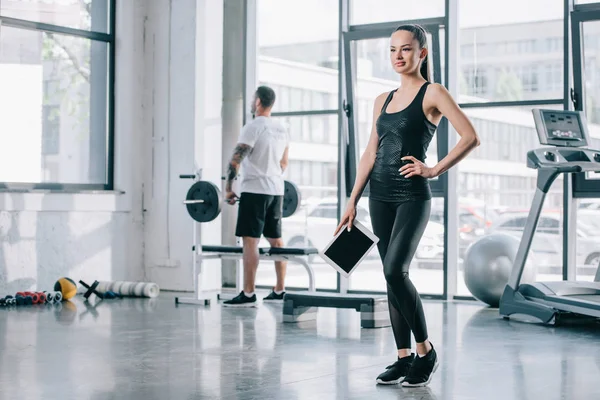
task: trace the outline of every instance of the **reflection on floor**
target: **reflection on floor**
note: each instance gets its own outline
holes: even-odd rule
[[[413,389],[377,386],[374,378],[395,359],[391,329],[360,329],[359,314],[352,310],[320,309],[317,321],[297,325],[281,323],[281,305],[262,304],[257,309],[227,309],[214,302],[208,309],[185,305],[175,307],[171,294],[163,294],[157,299],[129,299],[84,303],[80,297],[58,306],[0,309],[0,399],[362,399],[585,399],[600,398],[600,334],[597,326],[577,327],[547,327],[500,319],[497,311],[472,303],[425,301],[431,339],[439,351],[441,365],[429,388]]]

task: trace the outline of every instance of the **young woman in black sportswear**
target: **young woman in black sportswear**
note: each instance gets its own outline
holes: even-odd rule
[[[352,194],[336,233],[347,223],[350,228],[356,215],[356,205],[366,184],[370,181],[369,205],[373,231],[380,239],[378,246],[386,281],[390,315],[398,356],[397,360],[376,378],[379,384],[401,384],[408,387],[428,385],[438,365],[437,355],[428,337],[427,326],[420,297],[409,277],[408,269],[429,219],[432,197],[428,180],[444,173],[462,159],[479,144],[479,139],[471,123],[442,85],[429,83],[427,38],[425,30],[417,25],[402,25],[390,37],[390,60],[393,68],[400,76],[400,87],[390,92],[379,95],[375,100],[372,131],[368,145],[361,158]],[[444,115],[461,137],[450,153],[431,168],[425,164],[426,152],[439,122]],[[411,332],[416,340],[416,356],[411,350]]]

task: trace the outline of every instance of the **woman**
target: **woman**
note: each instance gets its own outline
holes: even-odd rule
[[[383,263],[392,328],[397,348],[398,360],[377,377],[378,384],[398,384],[409,387],[427,385],[438,366],[437,355],[429,339],[422,304],[418,293],[409,278],[408,269],[429,219],[432,198],[428,179],[437,177],[456,164],[480,143],[471,123],[444,87],[429,82],[427,39],[425,30],[417,25],[402,25],[391,35],[390,56],[393,69],[400,75],[400,87],[389,93],[383,93],[375,99],[372,133],[367,147],[361,158],[354,187],[349,202],[336,233],[346,224],[350,228],[356,215],[356,205],[368,180],[370,180],[370,192],[369,205],[373,230],[379,238],[378,249]],[[439,122],[445,115],[461,137],[454,149],[436,165],[431,168],[424,163],[427,150]],[[416,357],[411,351],[411,331],[416,341]]]

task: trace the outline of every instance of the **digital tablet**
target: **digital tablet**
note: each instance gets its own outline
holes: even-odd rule
[[[359,222],[355,220],[349,233],[346,224],[323,250],[319,251],[320,256],[343,276],[349,277],[350,275],[379,241],[379,239],[363,225]]]

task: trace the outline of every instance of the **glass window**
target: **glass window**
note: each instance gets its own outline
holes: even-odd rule
[[[491,101],[510,101],[544,99],[561,99],[563,95],[563,52],[562,41],[564,6],[564,0],[532,0],[525,2],[517,0],[509,0],[502,2],[488,2],[477,0],[459,0],[460,50],[461,75],[459,77],[460,103],[471,103]],[[557,64],[561,68],[551,75],[551,80],[547,79],[548,71],[537,66],[544,63]],[[539,43],[545,43],[545,51],[538,51]]]
[[[444,202],[443,198],[433,198],[429,222],[420,241],[410,266],[410,279],[421,294],[443,294],[443,281],[444,233],[443,219],[439,220],[441,215],[443,218]],[[350,279],[350,290],[371,291],[385,292],[387,287],[382,269],[382,264],[378,250],[374,248],[352,275]],[[358,206],[368,213],[368,199],[361,198]],[[372,230],[370,216],[365,216],[362,222]],[[357,210],[357,217],[360,218],[361,212]]]
[[[423,0],[416,2],[409,0],[378,0],[374,3],[373,0],[350,0],[350,21],[351,25],[376,23],[405,20],[419,19],[437,17],[443,17],[445,14],[445,0]]]
[[[109,0],[0,0],[0,15],[7,17],[49,24],[84,30],[89,30],[104,33],[109,33]]]
[[[85,38],[10,27],[0,26],[0,121],[0,182],[82,184],[106,184],[108,119],[108,43],[93,41]]]
[[[331,154],[326,156],[320,152],[315,156],[320,161],[330,161],[337,158],[337,151],[338,133],[337,114],[333,115],[303,115],[297,116],[275,117],[279,119],[289,131],[292,141],[308,144],[323,144],[324,146],[316,146],[315,149],[327,149]]]
[[[600,21],[595,20],[582,23],[580,32],[583,37],[582,56],[585,67],[583,78],[585,97],[585,110],[591,139],[590,148],[600,148],[600,97],[598,93],[600,89],[600,65],[598,61],[598,44],[600,40]],[[594,281],[600,262],[600,210],[600,199],[580,199],[577,214],[576,261],[576,279],[584,281]],[[600,179],[600,174],[594,173],[587,173],[587,179]],[[577,3],[591,3],[591,1],[579,1]]]
[[[459,255],[458,288],[457,295],[470,295],[464,281],[462,262],[470,245],[488,233],[502,233],[520,238],[523,232],[536,188],[536,170],[526,167],[526,155],[529,150],[541,147],[535,128],[531,107],[490,107],[488,108],[463,108],[464,111],[473,123],[481,139],[481,145],[459,164],[458,183]],[[559,227],[563,201],[562,194],[562,176],[559,176],[548,193],[534,239],[535,246],[530,253],[530,259],[534,260],[540,276],[547,280],[561,280],[561,270],[556,268],[560,265],[562,254],[554,250],[562,248],[562,231]],[[558,108],[559,106],[544,105],[540,108]]]
[[[598,238],[600,230],[600,199],[580,199],[577,214],[577,229],[583,233],[576,238],[576,276],[577,280],[588,281],[594,281],[597,272],[600,264],[600,242]]]
[[[357,58],[357,77],[354,85],[355,91],[354,95],[358,106],[356,113],[358,120],[356,136],[358,140],[360,155],[364,152],[370,138],[373,120],[373,104],[378,95],[398,88],[400,83],[398,75],[391,67],[389,59],[389,37],[374,39],[360,40],[352,44],[355,50],[353,55]],[[426,163],[431,166],[438,162],[437,147],[437,130],[428,148]],[[431,35],[428,40],[431,44]],[[431,57],[431,61],[435,58]]]
[[[292,111],[303,111],[313,109],[338,109],[336,102],[338,94],[338,58],[339,0],[308,0],[300,2],[273,0],[257,0],[258,58],[258,80],[266,85],[287,87],[290,92],[289,100],[276,102],[273,108],[273,112]],[[317,96],[322,100],[314,101]],[[334,98],[333,104],[329,99]]]
[[[326,139],[321,141],[303,140],[301,131],[298,139],[291,142],[289,150],[289,166],[284,176],[299,187],[302,200],[299,210],[292,216],[284,219],[282,223],[282,237],[286,246],[292,247],[303,246],[315,247],[322,250],[330,240],[337,225],[338,203],[337,196],[338,184],[337,175],[338,147],[337,143],[338,133],[337,115],[305,115],[289,117],[272,117],[283,122],[290,129],[294,129],[294,120],[302,121],[312,127],[321,127],[323,131],[317,134]],[[337,272],[317,256],[313,256],[311,261],[315,274],[316,286],[320,289],[337,289]],[[290,262],[286,278],[286,287],[304,288],[308,286],[308,279],[305,269]],[[257,285],[271,285],[275,276],[272,262],[262,262],[257,274]],[[264,238],[260,246],[269,246]],[[314,121],[320,121],[317,125]],[[316,132],[312,132],[313,138]]]
[[[594,45],[593,41],[584,39],[583,43],[582,52],[583,62],[585,66],[584,75],[584,84],[586,112],[586,116],[589,123],[594,125],[591,131],[592,135],[597,137],[597,129],[600,122],[600,64],[598,61],[598,52]],[[587,21],[582,24],[582,35],[587,38],[594,37],[600,38],[600,21]]]

